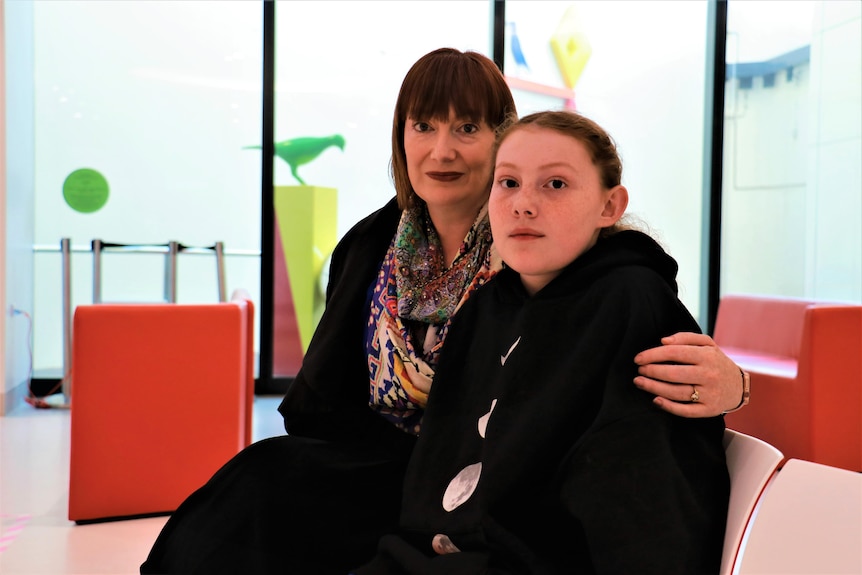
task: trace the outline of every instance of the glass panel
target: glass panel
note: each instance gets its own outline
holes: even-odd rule
[[[680,297],[695,317],[700,317],[701,230],[707,19],[707,2],[582,1],[572,2],[521,0],[506,1],[507,32],[505,69],[521,115],[544,108],[574,108],[602,124],[616,140],[624,162],[623,181],[630,193],[629,213],[638,217],[678,261]]]
[[[275,141],[283,142],[306,137],[310,162],[297,164],[296,175],[291,171],[288,154],[275,159],[274,174],[276,223],[276,249],[274,298],[273,377],[289,378],[295,375],[322,308],[326,261],[337,240],[355,223],[395,196],[389,170],[392,113],[400,84],[409,67],[423,54],[445,45],[490,54],[491,3],[486,0],[452,2],[426,1],[288,1],[276,4],[276,50]]]
[[[823,301],[862,302],[862,178],[859,159],[862,155],[862,2],[812,2],[730,1],[728,5],[727,65],[725,95],[721,293],[747,293],[807,298]]]
[[[35,368],[45,374],[63,365],[61,262],[58,252],[61,238],[72,239],[72,306],[93,301],[91,240],[150,246],[175,241],[187,246],[206,247],[224,241],[227,295],[241,287],[259,302],[260,200],[260,158],[243,147],[259,142],[261,129],[262,9],[261,2],[177,0],[169,2],[129,1],[34,2],[36,175],[35,182]],[[102,293],[104,301],[158,301],[164,296],[165,255],[147,253],[106,253],[103,258]],[[202,256],[182,252],[177,259],[177,302],[216,302],[218,295],[215,255],[205,251]]]

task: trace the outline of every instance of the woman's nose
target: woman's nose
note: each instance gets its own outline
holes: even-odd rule
[[[442,130],[437,135],[434,142],[432,153],[435,159],[442,160],[453,160],[456,154],[451,135]]]

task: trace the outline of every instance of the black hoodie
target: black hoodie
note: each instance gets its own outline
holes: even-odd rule
[[[660,344],[660,338],[678,331],[700,331],[697,324],[677,297],[676,264],[648,235],[628,230],[599,241],[533,297],[527,295],[516,272],[505,270],[470,298],[456,316],[437,370],[418,441],[405,479],[400,536],[383,538],[377,559],[356,573],[523,573],[684,574],[719,573],[729,485],[722,443],[724,418],[688,419],[667,414],[651,404],[652,396],[633,386],[637,368],[632,359],[640,351]],[[430,545],[438,533],[461,552],[438,556]]]

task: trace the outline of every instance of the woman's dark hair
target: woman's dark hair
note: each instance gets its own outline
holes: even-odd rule
[[[478,122],[483,121],[494,130],[501,125],[516,110],[513,96],[502,74],[493,61],[480,53],[449,48],[440,48],[421,57],[410,69],[403,80],[394,111],[390,171],[396,190],[399,206],[403,209],[412,205],[417,197],[408,176],[404,143],[404,131],[408,117],[432,120],[437,119],[448,119],[451,109],[459,117]]]

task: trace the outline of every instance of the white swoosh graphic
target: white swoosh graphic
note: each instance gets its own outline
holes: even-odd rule
[[[519,336],[517,340],[514,342],[505,355],[501,355],[501,366],[504,366],[508,358],[512,352],[517,346],[519,344],[521,337]]]
[[[485,438],[486,429],[488,421],[497,403],[497,398],[493,399],[489,410],[486,414],[479,418],[477,427],[480,437]]]

